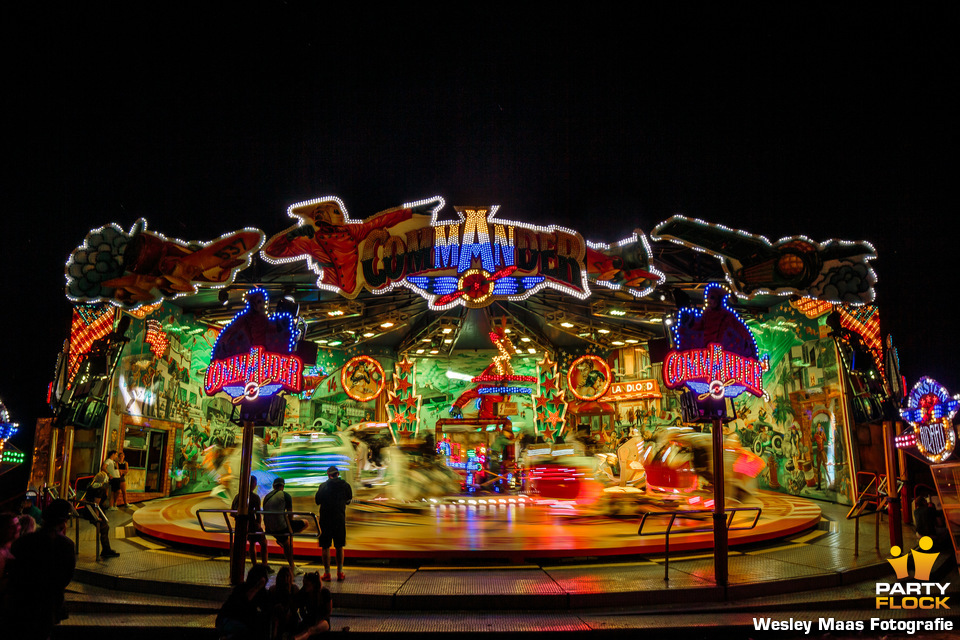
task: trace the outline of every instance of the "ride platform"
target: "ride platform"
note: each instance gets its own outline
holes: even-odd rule
[[[663,553],[667,546],[664,532],[670,520],[666,512],[678,508],[652,504],[643,508],[649,513],[643,536],[638,536],[639,514],[612,514],[598,506],[559,501],[541,501],[520,496],[462,497],[400,505],[384,501],[356,502],[348,508],[346,557],[353,558],[460,560],[499,559],[514,562],[544,558],[637,556]],[[221,510],[230,508],[222,499],[204,493],[150,501],[135,513],[132,522],[139,533],[168,542],[213,549],[229,549],[230,532]],[[731,548],[785,538],[816,526],[821,518],[821,506],[807,499],[771,492],[758,492],[734,515],[728,540]],[[713,549],[712,517],[701,508],[698,512],[675,520],[668,544],[671,553]],[[296,557],[319,557],[314,519],[306,514],[307,528],[293,539]],[[311,496],[294,496],[294,512],[316,512]],[[281,548],[270,538],[270,554],[280,554]]]

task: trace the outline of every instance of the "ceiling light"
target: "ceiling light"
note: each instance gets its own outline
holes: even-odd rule
[[[571,323],[567,322],[563,322],[559,325],[565,328],[571,328],[575,326]]]
[[[380,327],[383,328],[390,328],[394,326],[394,323],[390,321],[386,321],[386,322],[381,323]]]

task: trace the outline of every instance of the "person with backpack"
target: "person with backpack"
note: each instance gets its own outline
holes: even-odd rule
[[[277,477],[273,483],[273,490],[264,497],[262,503],[263,509],[262,513],[265,532],[274,537],[283,550],[291,571],[296,576],[303,572],[295,567],[293,555],[293,531],[291,523],[292,499],[284,490],[285,483],[284,479]]]

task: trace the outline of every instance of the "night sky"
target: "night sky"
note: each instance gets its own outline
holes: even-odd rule
[[[88,230],[113,221],[126,228],[143,216],[152,230],[188,240],[207,240],[247,225],[273,234],[289,225],[285,210],[290,203],[326,195],[340,196],[354,219],[439,193],[451,205],[500,204],[503,218],[572,227],[591,240],[613,241],[679,213],[777,239],[787,235],[871,241],[877,249],[878,298],[886,333],[894,333],[908,383],[930,374],[958,393],[953,268],[957,133],[957,14],[942,5],[776,3],[688,9],[641,8],[636,18],[599,5],[572,11],[499,8],[484,4],[442,11],[330,10],[327,3],[265,2],[254,8],[238,5],[117,4],[109,10],[89,4],[18,9],[6,15],[5,228],[1,236],[6,312],[1,350],[0,396],[23,429],[14,444],[30,451],[34,420],[51,414],[43,402],[57,354],[68,332],[71,307],[63,294],[63,263]]]

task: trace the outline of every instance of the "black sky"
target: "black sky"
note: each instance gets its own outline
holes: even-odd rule
[[[501,204],[504,217],[570,226],[593,240],[617,240],[637,226],[646,230],[677,212],[777,239],[785,235],[872,241],[877,248],[878,298],[886,328],[897,339],[908,384],[926,373],[960,392],[956,364],[960,343],[953,330],[954,204],[957,138],[957,14],[945,4],[735,3],[735,7],[641,7],[623,14],[604,4],[570,10],[484,5],[437,9],[425,4],[386,12],[371,4],[349,12],[320,3],[266,2],[256,4],[52,4],[16,10],[5,20],[7,203],[1,249],[7,308],[1,347],[0,397],[24,426],[43,416],[45,387],[68,329],[70,308],[63,294],[63,261],[90,228],[114,221],[127,228],[142,215],[153,229],[178,238],[207,240],[248,224],[272,233],[287,226],[286,205],[312,197],[338,195],[355,218],[438,193],[450,204]]]

